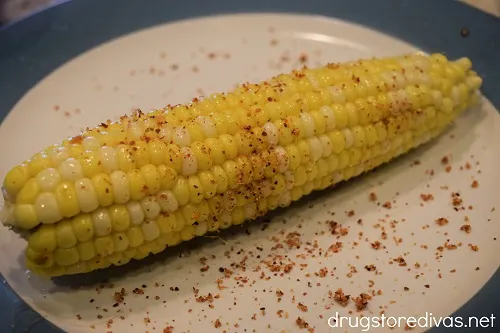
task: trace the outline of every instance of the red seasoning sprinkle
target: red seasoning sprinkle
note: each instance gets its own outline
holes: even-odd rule
[[[299,302],[297,306],[299,310],[303,311],[301,312],[306,312],[308,311],[308,307],[305,305]]]
[[[216,328],[220,328],[222,325],[219,319],[217,319],[214,324],[215,329]]]
[[[434,200],[434,198],[432,194],[420,194],[421,201],[422,199],[424,202],[428,202],[429,201]]]
[[[372,299],[372,298],[369,294],[363,293],[361,293],[359,297],[354,298],[353,300],[355,303],[357,310],[360,311],[366,308],[368,304],[368,301]]]
[[[477,188],[479,185],[478,181],[476,180],[474,180],[471,185],[472,188]]]
[[[449,223],[449,222],[446,218],[442,217],[435,220],[435,221],[439,226],[443,226]]]
[[[476,245],[470,244],[467,245],[470,247],[472,251],[477,252],[479,249],[480,248]]]
[[[470,225],[466,224],[465,224],[461,226],[460,229],[460,230],[465,232],[467,233],[471,233],[472,228],[471,227]]]
[[[342,289],[340,288],[333,293],[332,291],[329,291],[329,297],[334,300],[339,304],[344,307],[347,306],[348,303],[350,299],[350,295],[345,295]]]
[[[309,328],[309,324],[303,319],[300,317],[299,316],[296,320],[297,327],[298,326],[300,327],[298,328],[304,329]]]
[[[390,201],[386,201],[382,206],[387,209],[391,209],[392,207],[392,203]]]

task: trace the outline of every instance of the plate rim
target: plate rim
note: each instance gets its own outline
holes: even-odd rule
[[[500,40],[500,19],[457,0],[438,1],[432,0],[408,1],[380,0],[376,1],[364,0],[334,1],[309,0],[305,2],[298,0],[281,1],[277,0],[256,0],[246,3],[221,0],[209,4],[199,0],[193,0],[176,3],[175,7],[162,0],[148,0],[148,7],[133,0],[62,0],[33,14],[0,29],[0,74],[0,86],[5,87],[0,102],[0,124],[20,98],[44,77],[69,60],[94,47],[123,35],[156,25],[191,18],[224,14],[258,13],[307,14],[339,19],[361,25],[407,42],[427,52],[444,52],[451,57],[459,57],[467,54],[484,80],[482,91],[496,109],[500,111],[500,95],[494,92],[500,88],[500,73],[495,74],[496,63],[500,57],[500,43],[495,44],[494,40]],[[31,309],[4,281],[0,291],[0,302],[17,310],[0,314],[0,332],[14,331],[15,323],[21,320],[35,325],[29,331],[36,333],[53,333],[63,331]],[[498,309],[500,316],[500,269],[497,270],[488,282],[451,316],[490,316],[493,309]],[[470,34],[466,37],[461,36],[461,30],[466,27]],[[430,332],[441,333],[446,328],[432,328]],[[446,13],[446,21],[442,21],[442,13]],[[460,330],[473,332],[474,328]],[[165,13],[157,9],[165,9]],[[97,30],[100,34],[92,33]]]

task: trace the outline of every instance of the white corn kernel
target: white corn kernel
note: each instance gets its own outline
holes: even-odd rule
[[[165,190],[166,191],[162,191],[157,194],[158,203],[160,204],[162,211],[168,212],[172,212],[178,209],[179,205],[177,200],[175,196],[171,191]]]
[[[345,104],[347,100],[344,92],[342,88],[336,86],[332,86],[328,88],[331,96],[332,98],[332,102],[335,104]]]
[[[323,157],[327,157],[330,156],[333,150],[332,144],[330,138],[328,137],[329,136],[324,134],[319,137],[319,138],[322,148],[322,155]]]
[[[147,197],[141,200],[141,204],[142,210],[143,210],[146,217],[146,219],[153,220],[157,218],[161,210],[160,204],[156,201],[156,197],[150,196]]]
[[[215,126],[210,118],[206,116],[197,116],[196,121],[202,128],[204,134],[206,138],[212,138],[217,136],[217,131]]]
[[[191,144],[191,140],[189,132],[183,127],[176,127],[173,132],[173,142],[180,147],[186,147],[190,145]]]
[[[111,218],[107,209],[105,208],[101,208],[91,213],[91,217],[93,222],[95,235],[98,236],[105,236],[111,233],[112,229],[112,223]]]
[[[310,148],[310,157],[313,162],[316,162],[322,155],[322,146],[320,141],[316,136],[309,138],[308,137],[307,142]]]
[[[99,148],[100,160],[101,160],[103,169],[105,173],[109,174],[114,171],[118,170],[119,167],[118,164],[116,149],[113,147],[108,146],[104,146]]]
[[[279,135],[278,131],[276,127],[273,123],[267,122],[263,127],[266,134],[266,138],[270,146],[272,147],[277,145],[279,141]]]
[[[36,177],[37,181],[40,186],[41,190],[45,192],[52,192],[57,186],[61,181],[61,177],[57,169],[53,168],[47,168],[49,169],[45,169],[38,173]]]
[[[182,174],[185,176],[189,176],[194,174],[198,172],[198,167],[196,157],[191,148],[189,147],[183,147],[180,149],[180,153],[182,157]]]
[[[96,137],[92,136],[88,136],[83,139],[82,144],[85,150],[94,151],[100,148],[100,143],[98,139]]]
[[[126,204],[126,205],[128,212],[130,216],[131,224],[134,225],[139,225],[144,221],[145,217],[144,211],[139,203],[135,201],[131,201]]]
[[[62,146],[50,152],[49,155],[52,161],[54,166],[58,166],[64,161],[68,159],[69,157],[68,149],[66,147]]]
[[[120,204],[124,204],[130,200],[130,195],[129,182],[126,173],[120,170],[116,170],[110,174],[110,178],[113,189],[114,202]]]
[[[70,181],[75,181],[84,177],[82,167],[79,161],[73,158],[68,158],[59,165],[58,169],[61,176],[63,180]]]
[[[62,219],[56,197],[53,193],[47,192],[46,193],[42,193],[38,195],[35,201],[35,208],[38,219],[40,222],[45,223],[51,224],[56,222]]]
[[[157,239],[160,235],[160,230],[156,222],[152,221],[146,221],[141,225],[141,229],[143,233],[145,241],[151,241]]]
[[[286,150],[283,147],[279,146],[275,148],[275,151],[278,163],[278,172],[281,173],[285,172],[288,169],[289,161]]]
[[[348,128],[346,128],[342,131],[345,139],[345,149],[347,149],[351,147],[353,145],[354,141],[354,137],[351,130]]]

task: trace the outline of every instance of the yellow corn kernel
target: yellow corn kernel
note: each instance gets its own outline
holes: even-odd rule
[[[166,148],[165,155],[165,165],[175,170],[178,175],[182,170],[182,155],[178,146],[173,144],[169,144]]]
[[[300,165],[299,167],[295,169],[294,173],[294,177],[296,186],[302,186],[307,180],[307,175],[306,170],[303,165]]]
[[[239,172],[240,176],[240,183],[243,184],[247,184],[251,182],[253,178],[253,167],[251,164],[249,159],[245,156],[240,156],[235,160],[236,164],[236,167]]]
[[[80,260],[85,261],[89,260],[95,257],[96,255],[94,243],[93,241],[85,241],[87,242],[78,243],[76,247],[78,251],[80,259]]]
[[[86,262],[89,270],[92,271],[96,270],[103,269],[110,266],[110,265],[109,261],[105,258],[97,256]]]
[[[147,188],[146,193],[148,195],[154,195],[160,191],[161,187],[160,175],[159,174],[156,167],[152,164],[145,164],[147,165],[143,165],[140,169],[141,175],[144,180],[145,184]]]
[[[200,213],[197,206],[193,204],[187,204],[182,208],[182,212],[186,222],[189,224],[191,224],[200,219]]]
[[[220,194],[215,196],[207,200],[211,213],[215,216],[217,216],[222,213],[223,209],[223,199]]]
[[[387,138],[387,131],[385,125],[382,123],[384,122],[378,122],[374,124],[375,130],[376,128],[377,135],[379,142],[382,142],[386,140]]]
[[[182,240],[183,241],[187,241],[192,239],[195,235],[195,227],[192,225],[186,225],[180,232],[180,237]]]
[[[334,154],[332,154],[328,157],[327,158],[327,163],[329,170],[330,173],[332,173],[338,169],[339,164],[339,160],[338,155]]]
[[[28,166],[24,164],[15,167],[10,170],[6,175],[4,180],[3,187],[10,197],[15,197],[18,193],[24,187],[26,183],[30,178],[30,171]],[[24,203],[29,203],[27,202],[21,202]]]
[[[204,197],[204,193],[203,192],[204,190],[202,184],[200,180],[197,176],[189,176],[188,178],[187,185],[189,189],[189,197],[190,202],[194,203],[198,203],[202,201]]]
[[[101,165],[101,160],[99,155],[97,151],[85,151],[84,154],[77,160],[80,162],[84,176],[88,178],[92,178],[93,176],[103,172]]]
[[[44,267],[48,267],[52,266],[54,262],[52,253],[40,253],[35,251],[29,247],[27,247],[25,253],[26,259],[31,262],[37,266]]]
[[[278,161],[277,156],[273,151],[265,150],[260,153],[260,155],[261,159],[265,162],[265,166],[264,173],[265,177],[269,178],[271,177],[278,172]]]
[[[225,193],[227,190],[229,186],[229,180],[227,175],[222,166],[214,166],[211,170],[212,173],[216,181],[217,185],[217,192],[220,193]]]
[[[131,200],[138,201],[142,199],[146,196],[146,191],[148,190],[146,182],[141,173],[140,170],[135,169],[128,172],[127,177],[129,182],[130,196]]]
[[[302,164],[306,163],[310,161],[310,154],[311,154],[310,150],[310,146],[306,140],[302,140],[298,142],[297,146],[300,153],[300,157],[301,161]]]
[[[214,176],[213,176],[212,172],[208,171],[203,171],[198,174],[198,179],[201,185],[202,190],[204,198],[210,198],[214,196],[217,192],[217,183]]]
[[[79,242],[83,242],[88,241],[94,238],[94,227],[93,223],[92,218],[89,214],[79,214],[71,219],[71,223],[73,231],[75,235]]]
[[[248,162],[252,168],[253,181],[257,181],[262,179],[265,177],[264,170],[265,161],[263,161],[260,155],[256,154],[253,154],[249,156]]]
[[[156,222],[162,234],[169,233],[175,230],[176,229],[176,225],[175,214],[163,213],[158,216]]]
[[[57,248],[56,230],[54,225],[47,224],[41,226],[29,236],[28,241],[28,246],[33,250],[40,253],[51,253]]]
[[[165,165],[160,165],[157,167],[157,171],[159,176],[161,189],[165,190],[170,189],[173,187],[177,178],[177,174],[175,170]]]
[[[285,147],[286,153],[289,159],[289,169],[291,170],[295,170],[301,163],[301,154],[299,149],[296,144],[292,144]]]
[[[177,232],[171,232],[159,236],[158,242],[164,243],[165,244],[170,247],[170,246],[174,246],[180,243],[181,241],[180,234]]]
[[[171,190],[174,194],[176,198],[179,205],[181,206],[186,204],[190,199],[190,190],[187,179],[183,177],[178,177],[173,188]]]
[[[196,159],[198,170],[206,170],[210,169],[213,165],[213,157],[210,149],[209,146],[201,142],[194,142],[191,146],[192,153],[193,153]]]
[[[52,164],[50,159],[44,154],[38,154],[40,155],[35,155],[31,160],[27,162],[27,166],[30,174],[32,177],[36,176],[39,172],[48,168],[52,167]]]
[[[130,215],[126,206],[122,205],[114,205],[108,208],[110,219],[111,217],[112,229],[115,232],[120,232],[128,230],[130,226],[131,222]]]
[[[149,152],[148,145],[146,142],[142,141],[135,141],[132,143],[131,141],[131,146],[133,158],[137,169],[145,165],[150,163],[150,156]]]
[[[231,160],[226,160],[222,166],[224,170],[228,180],[228,185],[230,189],[233,189],[240,185],[241,181],[240,177],[240,173],[237,167],[237,165],[235,161]]]
[[[110,205],[114,202],[113,187],[109,175],[105,174],[99,174],[92,177],[92,182],[100,207],[105,207]],[[64,204],[64,201],[59,204]]]
[[[59,248],[54,251],[54,260],[58,265],[63,266],[67,266],[75,264],[79,261],[79,257],[78,250],[74,247],[66,249]]]
[[[334,117],[336,122],[336,128],[338,129],[342,129],[348,126],[349,121],[349,117],[348,110],[343,105],[339,104],[333,104],[331,107],[334,113]]]
[[[70,248],[76,246],[76,245],[78,241],[74,232],[70,221],[62,221],[56,224],[56,237],[57,243],[59,248],[66,248],[64,249]]]
[[[96,252],[96,254],[102,257],[108,256],[114,252],[114,245],[113,238],[110,236],[105,236],[94,239],[94,243]]]
[[[150,156],[150,163],[156,166],[161,166],[164,162],[166,148],[165,144],[162,141],[158,140],[151,140],[148,145],[148,149]]]
[[[356,127],[352,128],[353,140],[353,146],[359,148],[364,146],[366,141],[366,135],[364,130],[362,126],[354,126]]]
[[[214,138],[207,138],[209,139],[205,140],[205,144],[209,150],[214,165],[219,165],[223,163],[225,159],[225,156],[223,152],[223,148],[221,143],[218,139]]]
[[[238,146],[236,141],[233,136],[227,134],[223,134],[219,136],[219,141],[221,144],[222,148],[222,152],[225,156],[225,160],[231,160],[235,159],[238,154]]]
[[[124,172],[128,172],[135,168],[135,163],[133,155],[130,146],[123,144],[121,144],[116,147],[116,157],[119,167],[120,170]]]
[[[40,223],[38,219],[37,213],[34,205],[30,204],[16,204],[14,207],[14,217],[17,222],[17,224],[20,228],[28,230],[36,227]]]
[[[40,193],[41,191],[40,186],[36,178],[32,178],[26,181],[25,180],[24,186],[22,186],[17,195],[16,200],[16,204],[33,204]],[[11,175],[10,177],[15,177]],[[10,180],[11,182],[14,180]]]
[[[144,236],[140,227],[130,227],[132,228],[128,229],[126,233],[129,241],[129,245],[132,247],[137,247],[143,243],[144,241]]]

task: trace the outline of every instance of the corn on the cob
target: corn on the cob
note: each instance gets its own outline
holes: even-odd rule
[[[331,64],[315,69],[303,69],[256,84],[245,84],[229,94],[219,94],[184,105],[173,106],[146,114],[137,112],[114,123],[109,121],[46,149],[8,172],[3,183],[5,224],[28,230],[27,267],[37,273],[50,276],[88,272],[113,265],[122,265],[133,259],[140,259],[192,238],[255,218],[277,207],[284,207],[315,190],[322,189],[370,170],[438,135],[456,116],[475,101],[482,81],[471,68],[471,62],[466,58],[449,62],[441,53],[429,56],[418,54],[382,59],[362,60],[345,64]]]

